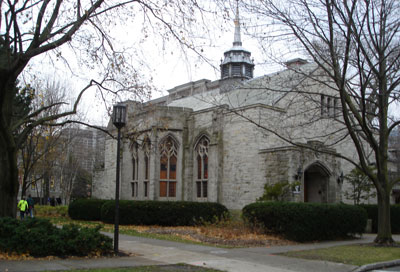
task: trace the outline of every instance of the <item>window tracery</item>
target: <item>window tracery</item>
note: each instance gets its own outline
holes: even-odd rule
[[[176,197],[177,169],[177,146],[175,142],[171,137],[167,137],[160,145],[160,197]]]
[[[137,197],[138,195],[138,180],[139,172],[138,174],[139,166],[138,147],[138,146],[137,142],[133,142],[131,145],[132,163],[132,180],[131,185],[132,193],[132,197]]]
[[[198,198],[207,198],[208,196],[208,155],[209,139],[205,136],[203,136],[199,141],[196,147],[196,160],[197,164],[196,187],[196,194]]]

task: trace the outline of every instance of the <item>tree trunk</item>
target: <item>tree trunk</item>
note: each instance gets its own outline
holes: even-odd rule
[[[390,208],[390,194],[386,192],[386,190],[383,191],[385,192],[382,192],[378,191],[378,232],[377,236],[374,241],[374,242],[379,244],[382,245],[386,245],[390,246],[393,245],[394,241],[392,237],[391,227]]]
[[[1,70],[0,73],[0,147],[0,217],[4,217],[7,216],[15,218],[16,216],[18,190],[19,190],[17,157],[17,150],[11,125],[13,114],[13,103],[15,95],[15,78],[10,75],[7,71]]]
[[[46,169],[43,175],[44,185],[44,198],[46,202],[47,204],[47,202],[50,197],[50,176],[48,170]]]
[[[26,196],[27,186],[27,182],[25,178],[24,178],[21,185],[21,198],[25,196]]]
[[[15,218],[16,214],[17,198],[19,188],[18,177],[17,159],[16,153],[16,149],[9,145],[8,146],[7,142],[0,132],[0,217],[4,217],[7,216]]]

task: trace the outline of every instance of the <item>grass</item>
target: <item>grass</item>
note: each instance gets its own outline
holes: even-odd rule
[[[68,214],[68,206],[63,205],[59,206],[55,206],[43,205],[35,205],[34,212],[35,210],[35,215],[40,217],[43,216],[57,216],[66,217]]]
[[[209,245],[211,244],[204,243],[182,238],[182,237],[175,235],[140,232],[134,229],[136,226],[131,226],[119,225],[119,233],[134,236],[148,238],[177,242],[193,244],[205,245]],[[87,227],[94,227],[98,225],[102,226],[101,231],[107,232],[114,233],[114,225],[110,224],[106,224],[102,222],[98,221],[92,221],[72,220],[66,217],[41,217],[46,218],[50,220],[53,224],[60,225],[69,224],[71,223]],[[222,245],[219,247],[227,247]]]
[[[362,265],[393,260],[400,259],[400,247],[381,247],[369,244],[365,245],[355,245],[339,246],[327,248],[311,250],[298,251],[294,251],[281,254],[285,256],[292,257],[307,259],[328,261],[341,263],[359,266]]]
[[[177,264],[175,265],[170,265],[148,266],[143,266],[127,268],[111,268],[83,270],[74,270],[72,271],[79,272],[164,272],[162,271],[178,272],[221,272],[221,270],[210,269],[201,267],[194,266],[183,264]]]

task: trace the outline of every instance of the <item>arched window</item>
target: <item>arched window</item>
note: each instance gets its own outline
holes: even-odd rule
[[[199,141],[196,147],[196,163],[197,167],[196,184],[196,194],[198,198],[207,198],[208,194],[208,152],[209,140],[207,137],[203,136]]]
[[[150,148],[151,144],[149,138],[146,138],[144,141],[143,145],[144,161],[144,170],[143,168],[144,173],[143,188],[143,193],[144,197],[148,197],[149,186],[150,170]]]
[[[160,144],[160,197],[176,197],[176,188],[177,166],[177,148],[176,144],[172,138],[168,137],[167,139]]]
[[[131,185],[132,193],[132,197],[137,197],[138,195],[138,169],[139,164],[138,153],[138,144],[135,142],[134,141],[131,145],[132,163],[132,180]]]

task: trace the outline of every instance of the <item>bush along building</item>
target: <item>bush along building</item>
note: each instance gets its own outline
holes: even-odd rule
[[[301,59],[288,60],[285,70],[253,79],[254,63],[249,52],[242,46],[238,13],[235,19],[235,29],[233,47],[224,53],[224,58],[221,63],[221,79],[213,81],[204,79],[178,86],[168,91],[169,95],[144,103],[127,101],[127,125],[122,129],[123,139],[121,157],[121,198],[132,200],[152,200],[218,202],[231,209],[240,209],[247,204],[254,202],[263,195],[265,185],[272,185],[280,182],[289,184],[284,200],[302,202],[336,203],[342,201],[342,191],[345,186],[343,177],[354,167],[337,155],[343,155],[357,160],[355,150],[340,121],[340,108],[338,94],[331,88],[323,72],[314,64]],[[115,194],[116,139],[106,138],[105,169],[96,173],[93,188],[93,197],[113,199]],[[107,129],[116,134],[116,130],[111,121]]]

